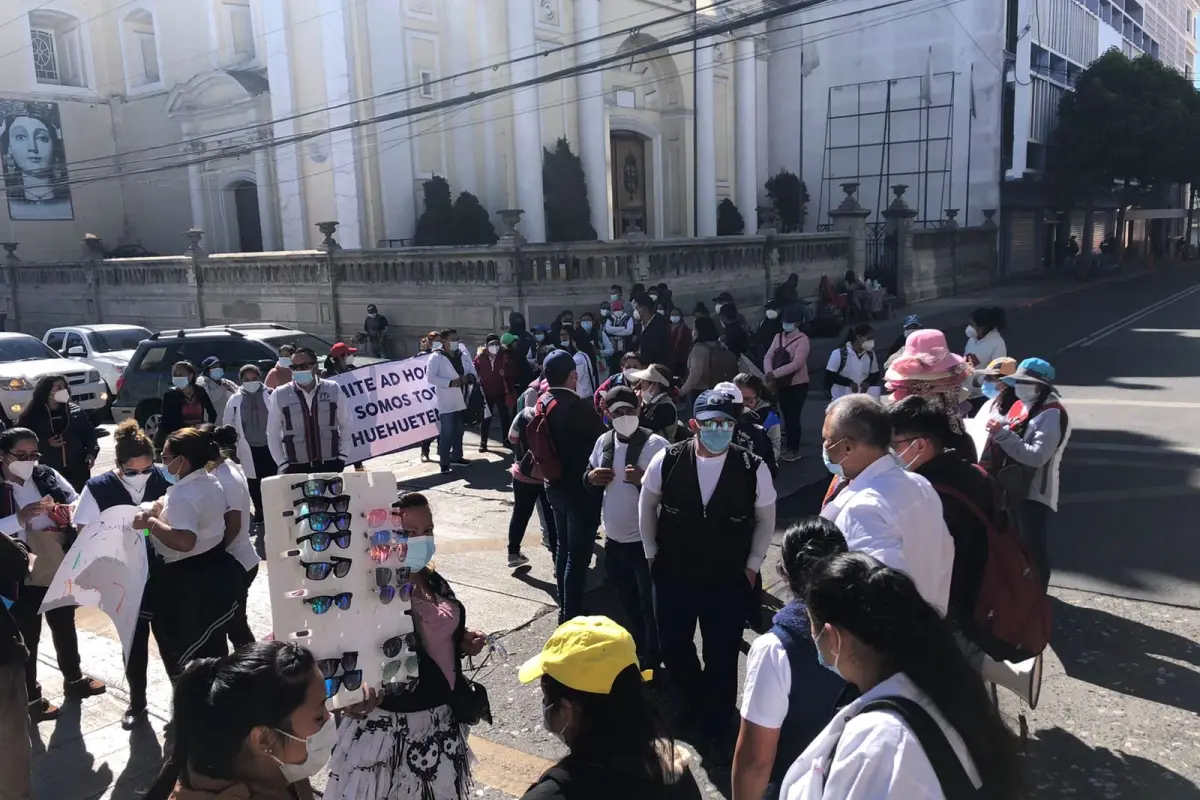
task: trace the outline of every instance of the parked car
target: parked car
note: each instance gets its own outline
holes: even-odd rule
[[[64,375],[67,379],[72,400],[95,418],[106,406],[109,399],[107,388],[98,370],[65,358],[34,337],[26,334],[11,332],[0,332],[0,401],[5,418],[10,425],[14,423],[31,399],[35,385],[40,378],[52,375]]]
[[[139,343],[151,336],[151,331],[139,326],[115,324],[97,324],[52,328],[44,334],[43,342],[63,356],[97,369],[107,386],[110,398],[115,398],[118,380],[124,372]]]
[[[235,325],[164,331],[152,334],[139,344],[118,384],[117,395],[112,408],[114,422],[134,417],[152,438],[156,434],[161,415],[161,398],[171,384],[172,364],[182,360],[190,361],[199,368],[204,359],[214,355],[223,362],[227,378],[237,382],[239,369],[247,363],[258,364],[264,372],[277,362],[279,347],[285,344],[311,348],[321,362],[333,345],[320,338],[282,325],[266,323],[252,323]]]

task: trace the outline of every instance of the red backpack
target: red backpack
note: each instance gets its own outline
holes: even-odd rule
[[[532,465],[530,472],[531,476],[553,484],[562,478],[562,465],[557,454],[551,435],[549,415],[558,406],[558,400],[550,391],[540,396],[535,405],[533,415],[526,427],[525,434]]]
[[[1002,511],[990,518],[967,496],[953,487],[934,485],[936,491],[960,502],[985,525],[987,540],[987,556],[972,619],[963,621],[964,635],[977,644],[990,656],[998,660],[1020,662],[1040,654],[1048,644],[1051,631],[1050,601],[1033,561],[1006,513]],[[996,508],[1001,508],[998,495]]]

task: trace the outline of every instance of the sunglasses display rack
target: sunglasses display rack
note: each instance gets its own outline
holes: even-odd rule
[[[395,475],[390,472],[349,472],[338,474],[286,475],[265,479],[262,484],[265,527],[264,539],[274,639],[297,642],[312,651],[325,678],[330,708],[342,708],[362,701],[366,689],[398,691],[415,678],[416,664],[409,587],[402,559],[407,549],[399,518],[391,508],[397,497]]]

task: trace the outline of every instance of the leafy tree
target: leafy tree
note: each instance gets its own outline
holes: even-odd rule
[[[806,207],[810,199],[805,183],[795,174],[782,168],[778,173],[767,180],[764,186],[779,218],[782,233],[797,232],[802,231],[807,211]]]
[[[498,237],[489,214],[476,196],[464,190],[458,196],[453,205],[453,223],[454,245],[491,245],[497,243]]]
[[[586,181],[580,158],[572,152],[568,140],[560,136],[553,151],[544,148],[543,175],[543,184],[547,241],[555,242],[596,240],[599,236],[591,223],[591,213]]]
[[[745,229],[744,217],[730,198],[724,198],[718,206],[717,213],[717,236],[729,236],[742,234]]]
[[[455,216],[451,196],[450,186],[445,178],[436,175],[423,183],[425,209],[417,222],[413,240],[414,246],[443,246],[455,244]]]

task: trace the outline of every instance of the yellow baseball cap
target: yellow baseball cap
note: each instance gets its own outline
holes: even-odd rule
[[[519,670],[519,679],[526,684],[546,675],[572,689],[583,692],[606,695],[610,693],[616,677],[630,666],[638,665],[635,642],[629,632],[609,618],[603,616],[575,617],[560,625],[546,643],[541,653],[527,661]],[[640,673],[646,681],[652,679],[653,671],[647,670]]]
[[[978,375],[992,377],[1005,377],[1013,375],[1017,371],[1018,363],[1014,358],[1007,357],[995,358],[988,364],[986,369],[976,370],[974,374]]]

